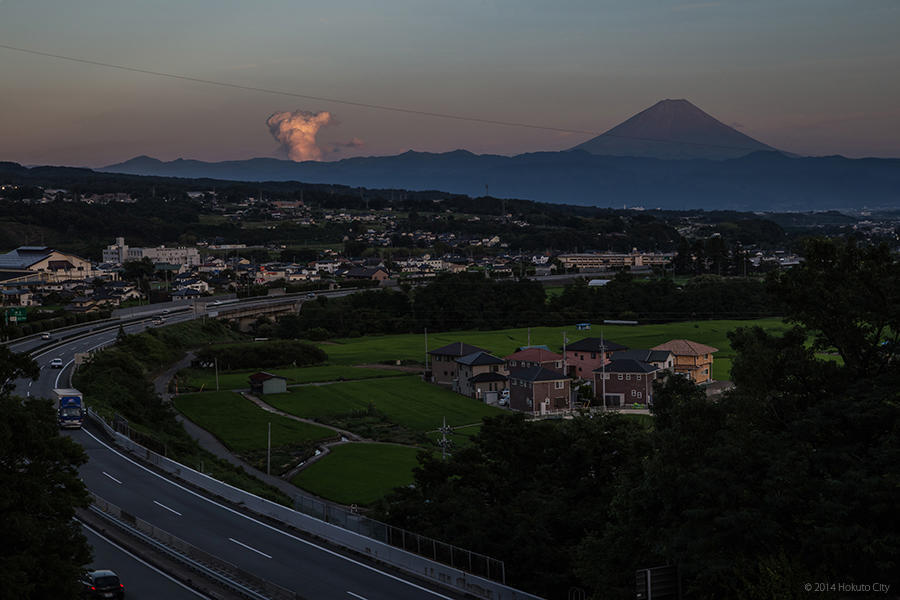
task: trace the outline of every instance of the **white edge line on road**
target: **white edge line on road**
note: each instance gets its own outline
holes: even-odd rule
[[[98,537],[125,554],[169,580],[199,597],[205,600],[211,600],[209,597],[188,586],[149,563],[121,546],[86,524],[82,522],[82,527],[86,529]]]
[[[272,559],[272,556],[261,551],[248,545],[233,538],[229,537],[228,540],[247,549],[257,553],[267,558]]]
[[[184,516],[179,512],[155,500],[153,502],[159,506],[179,516]]]
[[[105,447],[125,460],[154,476],[196,497],[252,522],[309,546],[363,568],[427,593],[444,600],[455,600],[452,598],[376,568],[314,543],[291,534],[281,529],[256,519],[204,496],[177,483],[153,471],[121,453],[104,442],[85,429],[81,430]]]
[[[110,479],[121,485],[122,483],[123,482],[119,480],[108,473],[104,471],[102,471],[102,474],[106,476]]]
[[[368,600],[368,599],[362,596],[357,594],[350,591],[345,592],[349,595],[361,600]]]

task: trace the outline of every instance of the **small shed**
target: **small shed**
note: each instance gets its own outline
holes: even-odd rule
[[[265,372],[259,372],[249,376],[250,386],[251,393],[264,395],[278,393],[285,393],[287,390],[287,379],[284,377]]]

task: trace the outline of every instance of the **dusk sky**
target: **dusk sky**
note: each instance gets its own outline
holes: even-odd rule
[[[900,0],[814,0],[677,2],[484,0],[298,3],[284,0],[163,0],[141,3],[116,0],[0,0],[0,45],[235,84],[431,112],[600,133],[664,98],[686,98],[718,119],[767,144],[799,154],[900,157]],[[463,122],[213,86],[61,60],[0,48],[0,159],[29,164],[106,165],[144,153],[167,161],[179,157],[214,160],[287,155],[272,136],[284,119],[275,113],[327,111],[314,142],[323,160],[417,150],[439,152],[462,148],[475,152],[508,154],[570,148],[593,135]]]

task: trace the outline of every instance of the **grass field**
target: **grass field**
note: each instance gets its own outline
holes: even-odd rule
[[[332,447],[329,455],[309,466],[292,479],[292,483],[321,497],[344,504],[370,505],[397,487],[407,485],[412,482],[412,470],[417,464],[416,457],[418,448],[386,444],[364,443],[349,443]]]
[[[264,411],[234,392],[222,391],[177,396],[174,400],[176,408],[189,419],[213,434],[227,447],[258,467],[265,468],[268,425],[271,421],[272,444],[273,452],[272,458],[273,472],[283,472],[312,453],[314,442],[336,437],[334,431],[313,424],[303,423]]]
[[[401,371],[396,371],[385,369],[374,369],[354,367],[343,365],[325,365],[323,366],[282,368],[278,369],[268,369],[267,371],[287,378],[289,384],[335,381],[340,379],[351,380],[374,378],[393,377],[405,374]],[[188,390],[215,390],[216,386],[215,372],[211,369],[186,369],[179,372],[179,385]],[[223,390],[245,389],[249,388],[248,376],[259,369],[219,372],[219,388]]]
[[[405,377],[304,387],[290,390],[288,394],[268,395],[266,402],[284,411],[301,417],[321,420],[326,423],[332,418],[366,410],[371,403],[392,422],[414,431],[423,433],[440,427],[445,416],[449,425],[454,426],[480,423],[483,417],[501,414],[502,410],[431,384],[423,383],[416,374]]]
[[[720,350],[714,355],[716,362],[721,361],[721,366],[714,363],[714,378],[727,380],[730,369],[730,359],[733,355],[726,333],[739,327],[759,326],[772,333],[784,332],[788,327],[779,317],[753,320],[730,320],[698,321],[630,326],[602,326],[605,339],[634,348],[649,348],[672,339],[688,339],[716,347]],[[329,362],[344,365],[405,360],[424,362],[425,340],[423,335],[405,334],[386,336],[368,336],[363,338],[341,339],[321,347],[329,356]],[[501,357],[528,343],[528,329],[520,328],[494,331],[466,331],[428,334],[428,348],[433,349],[457,341],[462,341],[488,350]],[[564,327],[531,327],[531,344],[545,344],[555,351],[561,351],[564,331],[571,342],[585,337],[599,337],[601,332],[599,325],[588,331],[576,331],[574,326]]]

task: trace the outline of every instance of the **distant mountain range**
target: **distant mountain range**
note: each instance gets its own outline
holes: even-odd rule
[[[333,162],[296,162],[271,158],[216,162],[179,159],[167,163],[144,155],[98,170],[109,172],[157,176],[251,181],[296,181],[386,189],[435,190],[479,196],[489,191],[490,196],[584,205],[682,209],[689,208],[752,210],[816,210],[900,206],[900,159],[849,159],[842,157],[797,157],[779,151],[716,120],[686,100],[663,100],[601,135],[566,151],[528,153],[515,156],[479,155],[463,150],[442,153],[408,152],[394,156],[350,158]]]

